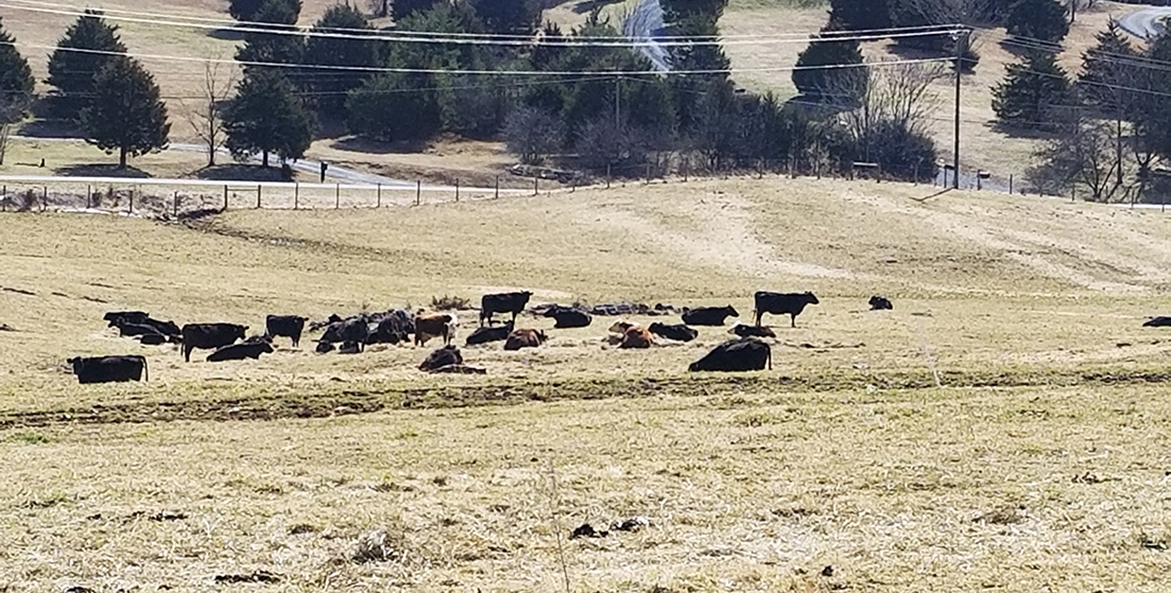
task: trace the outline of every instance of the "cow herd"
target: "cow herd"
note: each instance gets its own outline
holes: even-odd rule
[[[315,351],[322,354],[336,350],[344,355],[362,352],[367,345],[409,343],[424,347],[431,338],[442,338],[443,347],[432,352],[418,368],[428,372],[483,373],[484,369],[465,365],[458,347],[453,344],[459,323],[455,312],[429,313],[399,309],[380,313],[363,313],[345,319],[334,315],[323,322],[307,325],[307,317],[292,315],[267,315],[264,334],[247,336],[248,326],[228,323],[192,323],[180,326],[171,321],[158,321],[142,311],[110,311],[103,318],[123,336],[136,338],[145,345],[177,343],[185,361],[190,362],[193,350],[211,350],[207,362],[254,359],[274,352],[274,338],[288,338],[296,348],[305,332],[323,330]],[[762,338],[776,338],[774,330],[760,324],[765,314],[790,315],[791,327],[806,306],[820,303],[813,293],[780,293],[760,291],[754,294],[754,326],[735,322],[728,331],[735,336],[689,366],[690,371],[738,372],[771,369],[771,348]],[[502,342],[506,352],[539,347],[550,338],[544,330],[516,327],[517,316],[526,310],[532,293],[527,291],[483,295],[478,327],[466,337],[466,346]],[[730,306],[683,308],[680,324],[654,322],[646,326],[621,320],[610,325],[608,341],[620,349],[646,349],[660,341],[691,342],[700,334],[693,326],[724,326],[729,318],[740,317],[736,309]],[[148,375],[146,358],[133,356],[75,357],[67,361],[80,383],[141,380]],[[534,314],[555,320],[553,329],[583,328],[592,325],[593,315],[578,306],[542,305],[529,310]],[[877,296],[870,299],[871,309],[891,309],[890,300]],[[497,326],[493,316],[501,313],[511,317]],[[657,312],[679,311],[656,304]]]

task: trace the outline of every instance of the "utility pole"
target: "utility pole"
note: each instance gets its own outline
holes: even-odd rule
[[[970,30],[964,29],[958,33],[956,41],[955,80],[954,132],[954,152],[953,189],[959,189],[960,163],[960,110],[961,88],[962,61],[969,40]]]

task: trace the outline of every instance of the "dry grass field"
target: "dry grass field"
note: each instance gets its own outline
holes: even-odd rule
[[[125,217],[27,213],[0,215],[0,322],[15,331],[0,331],[0,539],[0,591],[205,591],[252,579],[262,590],[566,591],[761,591],[1162,590],[1169,567],[1167,369],[1171,335],[1140,325],[1147,316],[1171,311],[1171,218],[1157,212],[916,186],[768,178],[698,181],[371,211],[234,211],[184,227]],[[774,317],[773,370],[734,377],[687,374],[685,366],[728,336],[723,328],[703,328],[696,343],[625,352],[602,343],[610,319],[597,318],[590,329],[556,330],[540,349],[506,353],[497,345],[462,348],[468,362],[488,368],[485,377],[427,376],[414,368],[432,347],[376,346],[361,355],[313,354],[310,339],[257,361],[185,364],[174,347],[144,347],[104,329],[103,312],[133,307],[176,322],[229,321],[259,327],[266,313],[345,314],[520,287],[534,290],[534,302],[632,301],[735,306],[747,319],[754,289],[813,290],[822,298],[796,324]],[[151,361],[149,382],[80,386],[63,365],[72,354],[142,353]],[[635,516],[650,521],[642,530],[569,540],[570,532],[585,521],[599,529]],[[894,311],[865,312],[866,299],[877,292],[892,298]],[[475,324],[475,311],[465,311],[459,344]],[[550,329],[550,321],[525,315],[520,325]]]

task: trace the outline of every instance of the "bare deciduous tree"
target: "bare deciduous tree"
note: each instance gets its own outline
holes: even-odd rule
[[[198,137],[206,148],[208,160],[207,166],[214,166],[216,154],[223,145],[226,138],[222,117],[225,104],[233,90],[236,82],[235,71],[225,66],[226,73],[221,72],[221,62],[207,61],[205,65],[205,74],[201,98],[202,104],[189,115],[189,122]]]
[[[0,99],[0,166],[4,161],[9,138],[12,128],[22,119],[28,106],[28,98],[23,96],[13,96],[19,98]]]
[[[1059,135],[1046,143],[1037,153],[1041,164],[1037,171],[1049,171],[1050,180],[1066,187],[1075,184],[1083,186],[1089,191],[1088,201],[1109,202],[1122,187],[1116,175],[1119,155],[1116,149],[1116,133],[1111,123],[1098,121],[1083,121],[1076,117],[1072,122],[1062,127]]]
[[[868,80],[864,88],[854,93],[859,99],[859,106],[844,112],[839,117],[855,141],[869,137],[880,125],[892,125],[916,133],[923,132],[938,104],[932,84],[936,81],[948,75],[946,67],[940,63],[914,63],[868,69]],[[846,96],[852,94],[849,90],[841,89],[834,94]]]

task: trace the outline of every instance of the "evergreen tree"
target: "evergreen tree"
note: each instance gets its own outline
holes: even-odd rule
[[[102,12],[87,9],[66,31],[49,60],[47,83],[56,89],[51,95],[50,105],[57,116],[75,120],[95,93],[95,78],[104,66],[114,58],[113,53],[125,53],[126,49],[117,33],[117,27],[106,24],[101,17]]]
[[[370,79],[350,94],[347,104],[350,132],[386,142],[427,140],[439,131],[442,124],[441,111],[432,76],[423,74],[385,73]]]
[[[1080,98],[1088,105],[1096,108],[1105,113],[1115,113],[1129,97],[1130,92],[1119,88],[1133,86],[1136,67],[1139,54],[1129,42],[1117,22],[1111,19],[1106,30],[1096,35],[1097,45],[1083,54],[1083,69],[1077,84]]]
[[[237,20],[242,21],[253,21],[255,16],[264,0],[230,0],[228,10],[230,15]]]
[[[840,38],[849,34],[833,31],[823,30],[798,57],[797,69],[792,72],[792,80],[798,91],[802,94],[833,102],[851,104],[865,93],[868,78],[866,66],[848,67],[839,67],[843,65],[864,64],[859,44],[856,40]],[[819,66],[839,66],[827,68],[816,68]]]
[[[128,155],[135,157],[166,148],[170,127],[166,108],[160,98],[159,88],[151,75],[134,59],[124,56],[117,56],[106,64],[95,78],[95,95],[81,114],[80,118],[87,141],[108,153],[118,150],[119,154],[119,168],[126,168]]]
[[[1007,126],[1024,129],[1052,129],[1054,122],[1054,108],[1068,105],[1072,99],[1072,86],[1067,74],[1056,62],[1054,52],[1040,51],[1028,54],[1022,62],[1006,65],[1006,79],[993,89],[993,109],[1000,123]]]
[[[541,3],[537,0],[469,0],[476,14],[483,22],[490,33],[529,35],[534,33],[540,21],[541,13]]]
[[[830,21],[839,23],[844,30],[865,30],[882,29],[891,27],[891,11],[888,0],[830,0]]]
[[[301,0],[264,0],[252,18],[259,23],[270,23],[256,27],[283,31],[279,33],[250,32],[245,34],[245,43],[237,50],[236,59],[241,62],[295,64],[301,62],[305,48],[305,40],[301,35],[288,33],[294,30],[301,8]],[[298,76],[298,72],[291,68],[280,68],[288,76]],[[244,70],[250,70],[255,67],[246,65]]]
[[[400,23],[405,19],[413,14],[426,11],[434,7],[441,0],[394,0],[392,6],[393,17],[396,22]]]
[[[0,18],[0,115],[1,123],[5,123],[14,116],[21,114],[28,104],[33,94],[35,82],[29,64],[16,48],[14,39],[3,26],[3,20]]]
[[[376,42],[361,39],[322,37],[310,37],[306,43],[303,62],[309,65],[323,65],[353,67],[372,67],[378,65],[378,46]],[[303,87],[312,93],[314,103],[320,113],[343,112],[347,93],[358,86],[369,76],[368,72],[340,70],[315,70],[302,76]],[[328,9],[312,30],[319,31],[333,29],[370,30],[370,26],[363,14],[348,5],[336,5]],[[337,114],[344,117],[344,113]]]
[[[1008,33],[1015,36],[1036,39],[1052,43],[1059,43],[1069,33],[1069,23],[1066,17],[1066,8],[1057,0],[1017,0],[1008,11],[1006,26]]]
[[[1133,66],[1126,86],[1141,89],[1142,93],[1135,93],[1132,104],[1125,106],[1130,120],[1135,138],[1136,152],[1140,151],[1158,155],[1164,158],[1171,158],[1171,97],[1166,96],[1167,89],[1171,87],[1171,74],[1163,64],[1171,62],[1171,34],[1165,31],[1149,43],[1145,56],[1149,60],[1139,62]]]
[[[284,159],[297,159],[303,157],[312,140],[314,122],[311,114],[286,77],[279,72],[269,69],[255,69],[246,73],[238,86],[237,95],[228,104],[224,113],[224,124],[227,137],[226,146],[237,159],[261,153],[263,165],[269,166],[269,154],[275,154]]]

